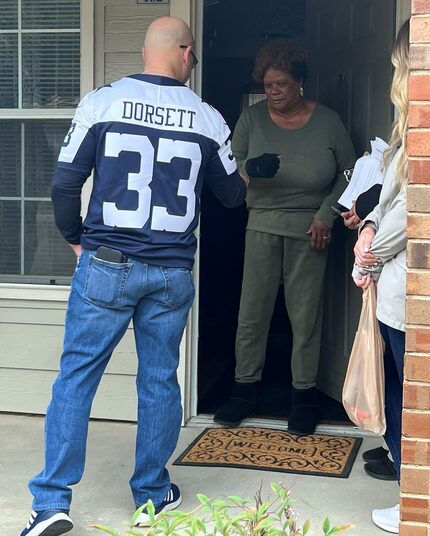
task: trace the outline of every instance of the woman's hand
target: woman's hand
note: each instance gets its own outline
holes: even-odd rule
[[[363,291],[367,289],[372,283],[372,279],[368,273],[367,275],[360,279],[356,278],[353,279],[356,286],[362,289]]]
[[[312,223],[306,234],[310,237],[310,246],[315,249],[322,250],[326,249],[329,244],[331,240],[331,229],[323,222],[317,218],[314,218]]]
[[[369,251],[371,247],[373,239],[376,233],[375,229],[371,226],[365,226],[360,233],[357,241],[354,248],[355,259],[355,263],[360,267],[368,267],[377,265],[379,261],[378,258]]]
[[[280,165],[280,161],[281,155],[275,154],[264,153],[258,157],[247,160],[245,165],[245,169],[248,176],[252,178],[273,178],[279,169]]]
[[[340,213],[340,214],[344,221],[344,224],[347,228],[352,230],[357,229],[361,222],[361,220],[357,215],[355,211],[355,202],[354,202],[350,210],[345,212]]]

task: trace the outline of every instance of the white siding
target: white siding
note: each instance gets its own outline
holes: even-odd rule
[[[96,9],[95,43],[96,63],[95,71],[96,77],[96,85],[102,85],[113,81],[126,75],[138,73],[143,71],[141,52],[145,33],[147,28],[152,21],[161,16],[169,15],[169,5],[138,5],[135,0],[97,0],[95,5]]]
[[[0,305],[1,356],[0,383],[0,411],[44,414],[50,399],[51,387],[58,372],[59,357],[61,353],[66,305],[65,301],[35,301],[15,299],[1,299]],[[133,334],[130,328],[116,350],[107,368],[95,400],[92,417],[114,419],[135,420],[136,408],[134,377],[136,369]]]
[[[32,287],[18,288],[2,286],[0,290],[0,411],[44,414],[50,399],[52,383],[57,375],[62,346],[67,295],[67,289],[41,288]],[[155,18],[169,14],[169,5],[147,6],[137,4],[136,0],[96,0],[94,13],[95,85],[99,86],[125,75],[143,71],[141,51],[146,29]],[[136,420],[135,374],[137,363],[132,329],[130,328],[114,353],[105,373],[94,402],[92,417],[123,420]],[[182,386],[185,382],[185,359],[179,372]],[[185,355],[185,340],[180,351]]]

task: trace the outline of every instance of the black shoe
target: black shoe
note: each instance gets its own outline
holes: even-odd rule
[[[372,477],[377,479],[389,481],[397,481],[398,479],[394,464],[388,457],[378,461],[369,462],[364,465],[364,469],[367,474]]]
[[[376,448],[365,451],[362,455],[363,460],[367,462],[372,462],[382,460],[388,456],[388,450],[387,450],[381,446]]]
[[[178,507],[182,503],[182,498],[179,487],[175,484],[171,483],[171,486],[166,496],[160,505],[155,507],[154,516],[154,522],[161,513],[170,511]],[[151,522],[150,517],[145,508],[139,515],[136,519],[133,526],[141,527],[150,526]]]
[[[216,412],[213,419],[216,423],[228,426],[236,426],[240,424],[242,420],[252,415],[255,411],[256,407],[257,383],[241,383],[235,382],[232,394],[228,401]]]
[[[292,402],[290,415],[288,421],[288,432],[297,435],[309,435],[313,433],[320,418],[320,410],[317,401],[317,393],[315,388],[303,389],[303,390],[292,388]]]

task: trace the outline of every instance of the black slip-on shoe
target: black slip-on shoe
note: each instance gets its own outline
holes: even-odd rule
[[[364,465],[364,469],[367,474],[372,477],[378,479],[388,481],[397,481],[398,479],[394,464],[388,457],[378,461],[369,462]]]
[[[385,449],[385,448],[381,446],[376,448],[365,451],[362,455],[363,460],[367,462],[372,462],[381,460],[388,457],[388,450]]]
[[[215,414],[213,418],[214,422],[226,426],[237,426],[246,418],[252,415],[256,411],[257,389],[257,383],[241,383],[235,382],[232,394],[228,400]]]

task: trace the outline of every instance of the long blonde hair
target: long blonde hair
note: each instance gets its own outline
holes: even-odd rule
[[[407,178],[407,161],[408,161],[406,140],[408,127],[408,83],[410,67],[409,56],[409,18],[402,25],[397,35],[392,51],[391,60],[394,67],[394,72],[391,90],[391,100],[395,107],[397,115],[392,127],[391,136],[389,142],[389,146],[384,155],[383,166],[384,168],[398,150],[399,151],[395,174],[396,172],[396,178],[402,185],[406,184]]]

